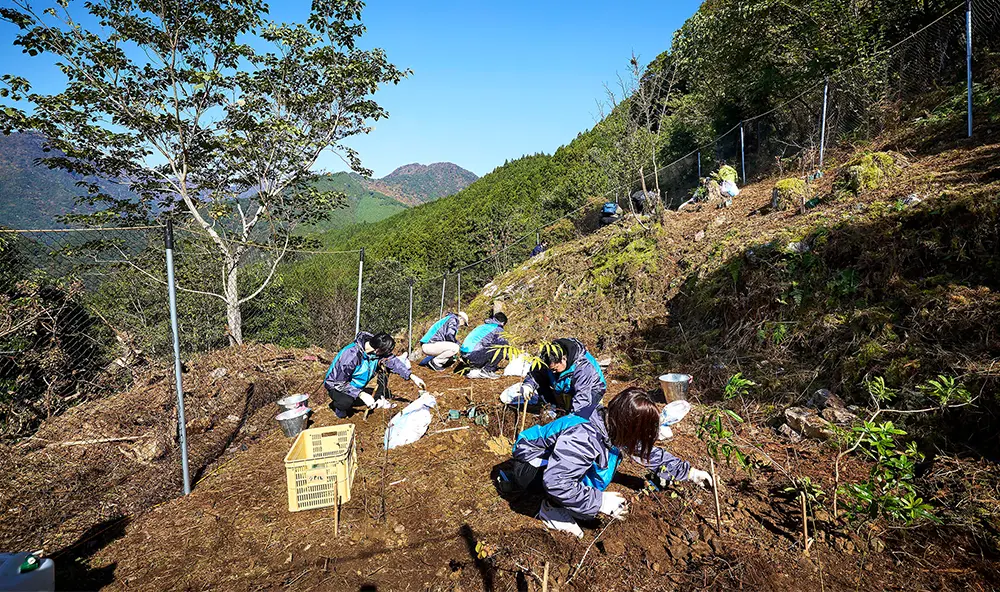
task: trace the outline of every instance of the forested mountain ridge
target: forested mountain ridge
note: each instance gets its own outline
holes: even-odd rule
[[[80,178],[61,170],[55,170],[35,163],[36,159],[52,156],[42,148],[43,140],[39,135],[13,133],[9,135],[0,134],[0,225],[18,228],[61,227],[56,221],[57,216],[81,210],[76,206],[76,197],[84,192],[75,185]],[[111,183],[106,183],[101,186],[110,193],[117,195],[128,194],[127,189]]]
[[[34,134],[12,133],[8,135],[0,134],[0,226],[19,228],[60,227],[59,216],[84,210],[75,200],[85,192],[76,186],[79,178],[62,170],[52,169],[36,163],[38,159],[54,155],[44,150],[42,136]],[[354,172],[338,172],[322,176],[318,183],[325,190],[343,191],[347,198],[344,207],[333,211],[329,220],[305,230],[322,231],[353,224],[375,222],[418,204],[428,202],[461,190],[477,178],[474,174],[452,163],[436,163],[428,166],[415,163],[401,166],[382,179],[366,179]],[[101,185],[107,191],[117,196],[129,195],[126,187],[107,182]]]
[[[473,173],[455,164],[448,162],[439,162],[428,165],[413,163],[398,167],[387,176],[377,179],[359,178],[362,185],[368,189],[388,196],[408,206],[414,206],[456,193],[474,182],[478,177]]]
[[[894,75],[909,78],[905,88],[912,93],[923,86],[961,55],[961,34],[953,32],[935,37],[889,67],[886,50],[950,11],[955,5],[875,0],[862,12],[855,3],[837,0],[803,3],[766,0],[749,5],[731,0],[706,1],[675,33],[669,48],[656,56],[623,56],[625,93],[606,106],[604,119],[550,155],[531,155],[505,163],[464,190],[430,205],[413,208],[385,223],[349,229],[323,237],[326,244],[338,247],[365,248],[370,255],[401,262],[410,275],[438,274],[496,255],[493,272],[529,253],[535,228],[583,206],[590,200],[619,199],[641,188],[640,170],[651,190],[660,186],[664,198],[675,205],[690,196],[700,170],[709,173],[723,163],[738,163],[741,141],[740,122],[766,113],[745,128],[746,174],[752,180],[788,164],[795,152],[816,147],[825,76],[849,73],[831,89],[831,97],[848,97],[844,110],[831,109],[830,117],[845,129],[861,124],[856,133],[868,134],[885,120],[877,97]],[[556,242],[574,236],[580,229],[562,222],[557,228],[541,229],[540,236]],[[704,146],[700,165],[694,157],[667,167]],[[954,83],[964,83],[964,69],[954,67]],[[521,244],[509,242],[531,233]]]

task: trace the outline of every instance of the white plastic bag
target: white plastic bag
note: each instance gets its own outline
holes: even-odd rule
[[[720,186],[721,193],[728,195],[730,197],[734,197],[738,196],[739,190],[735,184],[731,181],[725,179]]]
[[[663,440],[671,438],[673,434],[670,426],[675,424],[682,420],[691,410],[691,406],[689,402],[685,400],[679,400],[669,403],[662,411],[660,417],[660,423],[658,439]]]
[[[524,399],[521,393],[523,383],[517,383],[505,389],[500,395],[501,402],[505,404],[523,404]],[[538,403],[538,396],[537,391],[531,390],[531,396],[527,404],[534,404]],[[529,387],[523,387],[528,391]]]
[[[509,361],[503,373],[504,376],[515,376],[522,377],[526,376],[530,369],[531,364],[526,355],[522,354],[517,356]]]
[[[436,398],[425,392],[396,415],[389,422],[384,439],[384,446],[389,449],[415,442],[423,436],[432,420],[431,409],[436,406]]]

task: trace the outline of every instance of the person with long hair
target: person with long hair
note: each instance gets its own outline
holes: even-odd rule
[[[499,479],[511,490],[529,490],[541,488],[546,495],[537,516],[547,527],[583,537],[576,519],[594,519],[599,513],[623,520],[628,512],[625,498],[620,493],[607,491],[623,455],[627,455],[656,474],[657,478],[664,480],[691,481],[705,487],[713,487],[712,478],[707,472],[691,467],[690,463],[675,457],[665,450],[655,447],[659,429],[659,409],[650,396],[639,387],[630,387],[615,396],[606,408],[598,407],[587,419],[576,415],[567,415],[545,425],[529,428],[518,435],[513,451],[514,467],[510,474],[503,473]]]

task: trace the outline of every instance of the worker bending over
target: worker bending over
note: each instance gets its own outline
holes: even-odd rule
[[[399,358],[392,355],[395,344],[394,338],[385,333],[372,334],[362,331],[356,337],[355,341],[339,351],[325,375],[324,386],[330,395],[337,418],[346,418],[359,399],[370,409],[390,407],[389,399],[391,395],[388,389],[388,375],[390,371],[413,383],[421,390],[425,388],[425,382],[410,371],[408,365]],[[363,391],[371,380],[373,374],[377,374],[375,396]]]
[[[419,364],[423,366],[427,366],[435,371],[440,371],[450,364],[460,351],[460,344],[457,338],[458,327],[468,325],[468,315],[462,311],[456,314],[448,312],[431,327],[420,340],[422,350],[426,357]]]
[[[463,360],[471,369],[468,374],[468,378],[476,378],[497,379],[501,377],[496,372],[503,356],[498,354],[496,348],[509,344],[502,334],[507,321],[505,313],[499,312],[486,319],[484,323],[473,329],[463,341],[460,349]]]
[[[536,392],[547,402],[560,408],[567,412],[586,418],[590,417],[596,407],[600,405],[607,388],[606,380],[599,364],[578,339],[564,338],[542,346],[540,356],[543,366],[528,373],[522,387],[522,396],[529,398]]]
[[[501,485],[509,491],[524,491],[541,489],[546,495],[537,516],[549,528],[566,532],[581,538],[584,534],[575,520],[594,518],[600,513],[622,520],[627,516],[628,509],[624,495],[606,491],[624,454],[654,472],[659,480],[691,481],[705,487],[713,486],[710,474],[692,467],[686,462],[655,446],[659,427],[659,410],[649,395],[639,388],[630,387],[618,394],[606,408],[598,406],[588,419],[573,415],[567,415],[542,426],[535,426],[519,433],[513,449],[514,465],[511,473],[501,473]]]

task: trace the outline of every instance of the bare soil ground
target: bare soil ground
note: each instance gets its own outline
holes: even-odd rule
[[[790,445],[765,426],[748,426],[739,436],[760,445],[762,468],[752,476],[721,465],[722,534],[715,533],[712,494],[685,483],[658,493],[644,493],[638,466],[626,466],[613,488],[632,498],[632,512],[626,522],[596,521],[586,527],[584,540],[547,532],[533,516],[538,498],[503,499],[492,486],[492,474],[508,457],[491,452],[485,443],[500,430],[513,435],[514,411],[502,412],[496,396],[512,380],[472,381],[445,373],[429,377],[429,390],[438,394],[441,418],[450,409],[465,409],[471,401],[491,411],[489,427],[474,426],[469,420],[435,420],[428,431],[468,425],[470,429],[427,435],[416,443],[386,453],[380,445],[391,410],[339,421],[326,406],[327,398],[312,388],[313,427],[348,421],[356,424],[359,466],[351,501],[342,508],[339,537],[334,534],[333,509],[288,513],[283,460],[290,443],[270,419],[276,408],[268,404],[287,392],[304,391],[319,384],[326,365],[302,351],[288,352],[252,345],[224,361],[259,360],[262,373],[239,371],[253,385],[277,372],[287,377],[285,387],[269,392],[267,403],[248,417],[247,425],[259,427],[235,437],[219,461],[203,470],[190,497],[171,499],[149,510],[128,506],[128,518],[107,522],[94,510],[112,498],[124,503],[162,485],[145,482],[146,473],[128,479],[129,489],[108,496],[94,489],[89,500],[74,498],[63,503],[64,516],[39,541],[56,554],[61,589],[159,590],[540,590],[545,563],[549,564],[549,590],[772,589],[776,590],[991,589],[999,584],[995,562],[975,553],[975,542],[953,537],[940,541],[936,530],[849,532],[821,512],[809,558],[802,555],[799,507],[779,492],[788,483],[770,461],[821,480],[828,475],[833,452],[814,442]],[[703,446],[693,435],[697,408],[678,428],[667,449],[699,466],[707,464]],[[220,359],[198,361],[188,375],[193,384],[203,384]],[[128,449],[101,444],[105,464],[125,463]],[[35,503],[31,521],[59,517],[49,505]],[[401,397],[414,398],[413,386],[393,377],[392,386]],[[489,545],[490,557],[477,558],[476,544]],[[848,475],[866,470],[853,462],[846,467]],[[4,525],[25,518],[8,511]],[[179,484],[174,471],[167,481],[175,490]],[[264,356],[278,358],[272,367]]]

